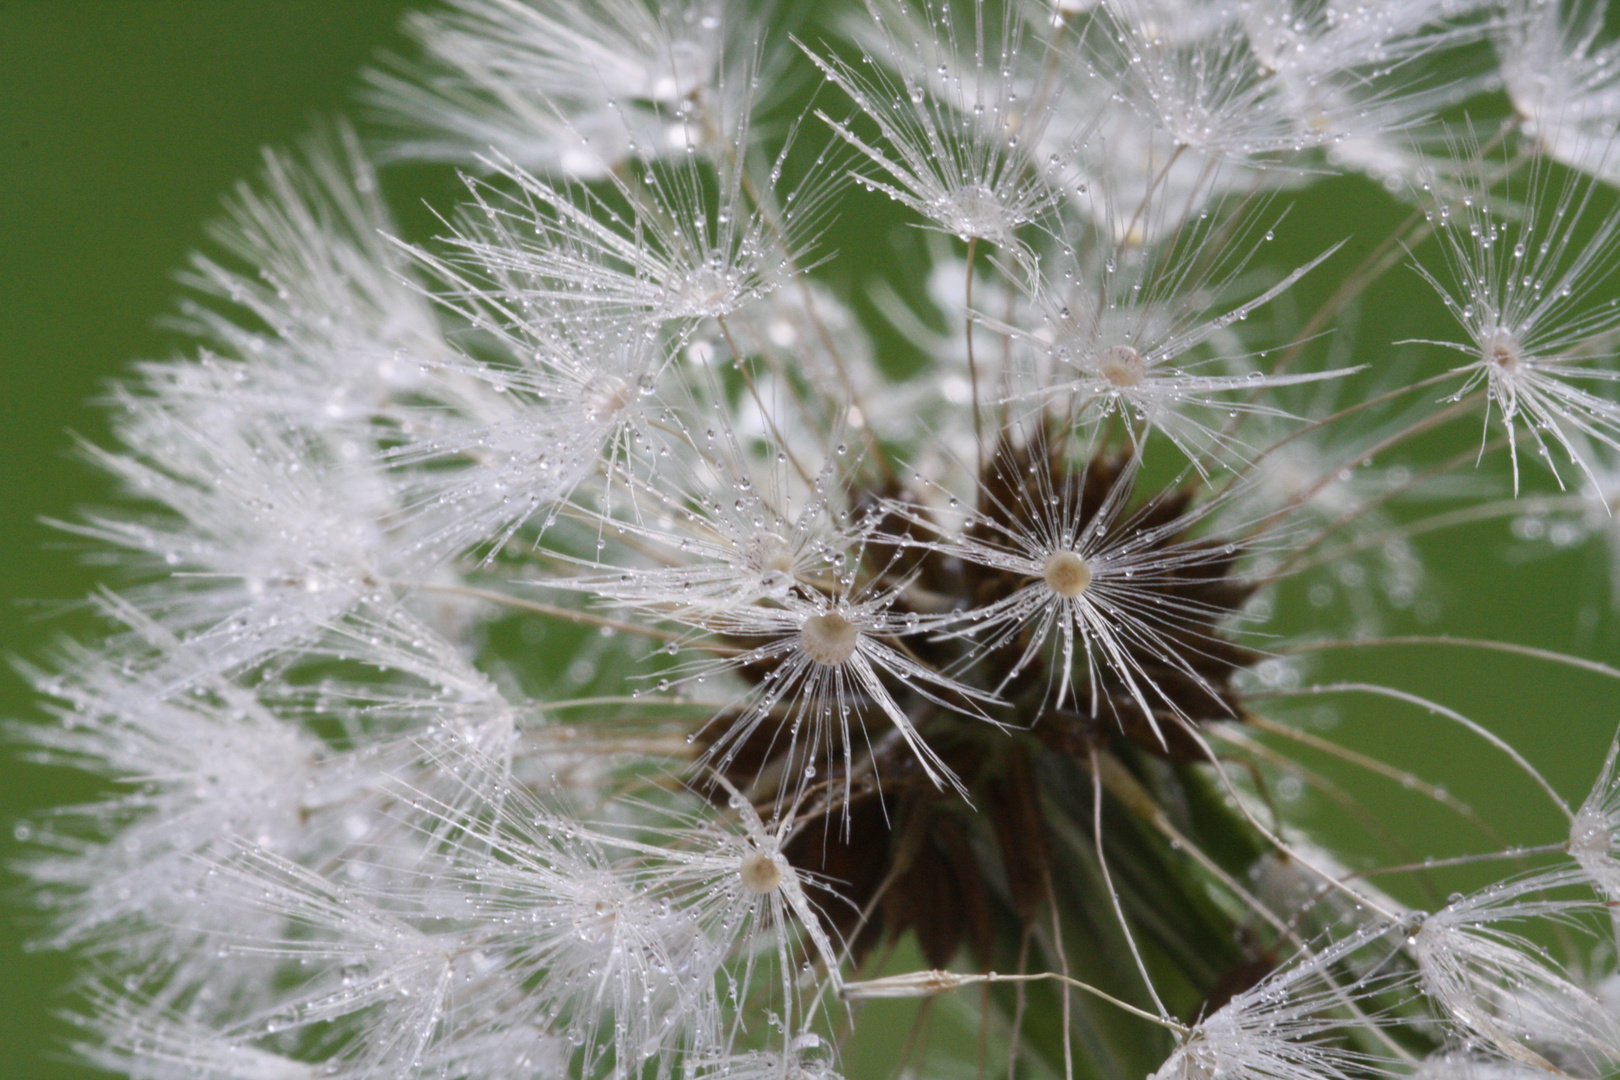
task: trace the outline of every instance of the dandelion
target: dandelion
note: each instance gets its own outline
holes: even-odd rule
[[[823,917],[806,893],[807,878],[792,863],[783,850],[795,815],[787,812],[772,828],[765,825],[744,796],[721,778],[717,778],[739,820],[740,832],[705,835],[712,842],[695,849],[683,844],[668,844],[658,851],[655,891],[675,904],[688,903],[694,919],[718,941],[731,937],[744,942],[744,951],[774,962],[783,983],[782,1005],[790,1011],[798,998],[796,974],[797,944],[803,935],[814,950],[815,958],[836,982],[841,959],[824,927]],[[743,967],[729,993],[746,998],[752,971],[752,960]],[[811,1046],[816,1036],[807,1032],[798,1041]]]
[[[95,594],[65,645],[19,663],[50,719],[7,728],[24,753],[106,787],[14,826],[48,946],[78,954],[72,1053],[106,1072],[153,1080],[450,1080],[539,1076],[602,1080],[836,1080],[843,1073],[1223,1080],[1601,1076],[1620,1058],[1610,911],[1617,897],[1615,747],[1577,810],[1496,727],[1405,685],[1402,669],[1350,675],[1380,648],[1476,650],[1544,699],[1543,663],[1619,678],[1601,662],[1469,635],[1377,636],[1380,626],[1449,617],[1431,535],[1593,508],[1620,444],[1612,371],[1617,215],[1606,206],[1601,16],[1514,4],[872,0],[853,11],[706,0],[456,0],[406,21],[421,51],[367,76],[386,134],[332,125],[240,187],[188,270],[175,324],[194,344],[113,390],[115,441],[86,455],[119,482],[121,503],[62,524],[124,576]],[[1469,779],[1463,755],[1370,754],[1358,744],[1367,697],[1418,706],[1488,743],[1533,779],[1564,819],[1472,808],[1446,784]],[[1435,231],[1441,260],[1423,273],[1463,328],[1461,367],[1410,379],[1394,328],[1422,307],[1384,275]],[[436,189],[437,236],[406,233],[383,198],[396,161],[457,162],[477,175]],[[1376,789],[1385,782],[1464,822],[1472,841],[1429,857],[1426,826]],[[1564,496],[1517,458],[1522,438],[1577,465],[1588,491]],[[1456,421],[1482,407],[1511,450],[1488,460]],[[1507,107],[1516,109],[1487,150],[1456,121]],[[1351,201],[1375,200],[1407,223],[1369,236]],[[1506,585],[1492,544],[1448,544]],[[908,1009],[903,1061],[872,1043]],[[1416,175],[1430,216],[1399,206]],[[1555,183],[1549,159],[1590,175]]]
[[[299,156],[266,152],[262,191],[244,184],[236,191],[226,219],[210,232],[228,263],[199,253],[182,279],[197,295],[181,304],[181,325],[201,340],[215,342],[222,353],[214,366],[228,369],[242,399],[256,398],[255,411],[301,426],[356,435],[367,418],[381,414],[423,386],[419,365],[448,355],[440,319],[411,276],[408,256],[386,240],[395,227],[381,199],[378,176],[362,152],[353,129],[341,127],[309,139]],[[149,366],[149,381],[176,399],[190,397],[217,403],[219,388],[206,369],[190,363]]]
[[[1098,59],[1142,116],[1167,135],[1173,147],[1189,149],[1214,158],[1262,158],[1311,145],[1311,140],[1299,133],[1277,99],[1242,35],[1222,32],[1218,10],[1205,14],[1215,20],[1201,35],[1199,20],[1173,27],[1149,4],[1123,3],[1106,7],[1105,36],[1108,50]]]
[[[439,467],[411,469],[403,486],[402,518],[420,559],[429,564],[482,543],[494,552],[534,518],[547,519],[579,485],[598,472],[597,460],[605,454],[611,468],[656,458],[658,441],[648,421],[658,413],[652,395],[670,358],[671,342],[586,309],[558,304],[540,317],[526,318],[500,297],[483,297],[473,319],[504,345],[502,362],[468,356],[444,362],[444,370],[469,400],[460,408],[425,408],[413,416],[406,439],[388,451],[390,457],[407,467],[431,461]]]
[[[699,662],[690,679],[706,678],[715,672],[761,666],[760,685],[710,722],[724,730],[709,739],[708,758],[724,773],[746,747],[748,757],[780,758],[797,795],[821,772],[837,765],[848,797],[857,737],[872,747],[887,741],[866,729],[856,737],[850,723],[868,715],[885,717],[932,784],[962,789],[960,781],[922,738],[910,716],[900,706],[885,680],[898,680],[933,704],[979,714],[985,695],[925,666],[888,639],[917,631],[918,619],[893,612],[894,592],[850,592],[846,586],[828,595],[818,590],[784,593],[777,606],[742,608],[705,615],[699,625],[734,640],[764,642],[723,659]]]
[[[400,508],[397,493],[373,471],[346,467],[315,439],[266,421],[222,423],[216,398],[211,402],[128,398],[126,432],[145,455],[94,454],[133,491],[168,511],[140,523],[97,516],[75,530],[116,545],[153,564],[182,571],[181,585],[143,605],[170,635],[187,641],[186,666],[172,673],[176,686],[215,672],[232,672],[308,641],[349,614],[370,611],[382,623],[408,617],[380,585],[412,562],[389,545],[387,519]],[[206,379],[218,389],[223,371]]]
[[[1527,133],[1549,157],[1611,183],[1620,170],[1612,145],[1620,104],[1620,86],[1616,83],[1614,63],[1620,54],[1613,42],[1603,42],[1603,9],[1598,6],[1571,6],[1549,3],[1514,4],[1495,37],[1503,81]]]
[[[1244,4],[1240,17],[1264,86],[1274,95],[1279,109],[1293,121],[1298,146],[1319,145],[1337,166],[1365,172],[1394,191],[1409,185],[1421,171],[1444,159],[1443,135],[1433,119],[1449,103],[1488,89],[1492,76],[1470,55],[1501,19],[1488,5],[1440,3],[1383,6],[1359,12],[1333,3],[1302,17],[1290,4]],[[1448,73],[1443,83],[1431,75],[1438,67]]]
[[[1336,1026],[1331,1018],[1336,1011],[1358,1009],[1357,999],[1367,1000],[1404,978],[1399,965],[1392,963],[1388,934],[1363,932],[1309,950],[1249,989],[1237,995],[1199,1023],[1153,1076],[1153,1080],[1195,1080],[1202,1077],[1235,1076],[1251,1080],[1311,1080],[1381,1074],[1394,1071],[1395,1062],[1368,1052],[1335,1045],[1323,1037]],[[1367,971],[1347,976],[1340,966],[1355,959],[1367,965]],[[1382,954],[1358,958],[1357,953]]]
[[[69,652],[69,677],[35,676],[42,690],[61,702],[62,715],[75,717],[73,724],[26,733],[48,758],[116,779],[140,777],[147,781],[97,803],[61,813],[40,840],[47,849],[31,866],[36,879],[59,891],[64,907],[59,932],[63,941],[82,940],[109,926],[129,924],[124,948],[132,948],[140,920],[166,908],[177,889],[200,885],[204,870],[198,858],[219,857],[240,836],[271,850],[297,850],[307,842],[301,813],[321,800],[321,767],[328,754],[320,742],[279,716],[253,692],[221,680],[210,680],[207,693],[167,694],[161,676],[113,664],[79,647]],[[69,854],[118,822],[124,843],[74,857]]]
[[[650,198],[627,216],[585,184],[557,187],[512,165],[499,169],[499,179],[516,194],[484,184],[472,187],[475,208],[455,238],[459,259],[478,280],[462,286],[471,297],[496,292],[511,306],[587,303],[598,310],[652,323],[720,317],[781,287],[787,266],[802,259],[802,244],[783,250],[776,220],[750,204],[744,186],[744,158],[734,153],[713,178],[702,161],[693,157],[664,169],[650,167],[639,177]],[[817,199],[810,188],[788,192],[786,218],[804,227]],[[638,204],[626,181],[614,180],[618,204]],[[705,189],[711,181],[722,189],[717,203],[710,208]],[[747,145],[746,131],[728,133],[724,142]]]
[[[783,450],[757,467],[741,445],[738,434],[728,428],[705,440],[712,456],[694,463],[675,488],[684,498],[652,487],[639,495],[650,507],[645,525],[611,524],[646,545],[659,561],[634,573],[582,574],[572,578],[545,578],[536,583],[586,592],[594,597],[654,614],[677,612],[679,618],[701,625],[708,614],[745,610],[757,600],[783,597],[791,588],[828,580],[854,539],[834,523],[838,456],[825,463],[806,491]]]
[[[111,1072],[133,1073],[161,1080],[188,1077],[210,1080],[315,1080],[318,1067],[252,1046],[250,1040],[226,1038],[182,1016],[169,1015],[147,1003],[131,1002],[109,987],[95,987],[89,994],[97,1015],[82,1023],[86,1036],[78,1049],[88,1061]]]

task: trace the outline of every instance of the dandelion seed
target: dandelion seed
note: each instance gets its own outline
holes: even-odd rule
[[[533,310],[528,305],[587,304],[600,313],[653,323],[724,316],[782,286],[786,267],[805,261],[805,241],[782,250],[780,228],[744,191],[746,159],[738,152],[714,165],[692,157],[661,168],[650,166],[638,186],[649,193],[638,199],[629,182],[614,176],[612,200],[581,183],[554,185],[507,162],[495,170],[499,187],[481,183],[472,186],[475,211],[466,213],[452,241],[459,253],[456,263],[477,280],[466,285],[469,295],[493,292],[514,309]],[[794,191],[797,230],[808,236],[813,229],[819,194],[811,182]],[[746,130],[726,133],[725,143],[747,145]]]
[[[1573,384],[1581,381],[1613,382],[1620,374],[1591,362],[1605,354],[1620,317],[1614,306],[1595,303],[1609,260],[1620,247],[1620,214],[1594,206],[1595,185],[1571,180],[1552,192],[1545,165],[1534,165],[1525,184],[1523,216],[1515,221],[1493,207],[1492,195],[1480,180],[1472,184],[1461,208],[1439,231],[1448,284],[1420,264],[1417,271],[1434,287],[1468,336],[1468,343],[1432,342],[1470,355],[1472,361],[1454,370],[1465,376],[1460,394],[1482,389],[1508,436],[1515,488],[1519,485],[1518,438],[1526,434],[1562,485],[1563,480],[1548,452],[1555,446],[1594,484],[1593,468],[1582,454],[1582,438],[1612,449],[1620,449],[1620,405]]]
[[[721,98],[750,81],[724,69],[727,59],[740,59],[750,51],[745,43],[727,37],[743,29],[736,20],[718,18],[719,5],[709,2],[684,11],[674,4],[648,4],[633,0],[515,3],[498,0],[458,0],[448,12],[412,16],[406,30],[423,45],[425,60],[415,64],[398,61],[367,73],[371,99],[402,131],[392,155],[476,165],[493,148],[525,168],[598,179],[635,157],[654,156],[670,149],[662,134],[684,102]]]
[[[125,435],[144,450],[142,457],[94,452],[102,464],[142,496],[163,506],[169,513],[138,524],[99,515],[72,529],[128,550],[164,572],[163,586],[135,594],[171,637],[187,640],[186,667],[173,671],[175,685],[214,673],[235,672],[288,649],[304,645],[349,615],[365,612],[384,624],[404,616],[392,595],[372,585],[410,571],[414,561],[392,546],[388,521],[401,506],[396,490],[374,470],[334,460],[319,438],[256,416],[220,416],[218,402],[128,398]],[[235,382],[218,372],[211,381],[217,389]]]
[[[1569,851],[1586,875],[1611,902],[1620,901],[1620,785],[1616,781],[1617,754],[1620,750],[1620,741],[1612,742],[1592,791],[1578,809],[1571,823]]]
[[[706,758],[723,774],[739,754],[779,758],[789,779],[784,797],[797,797],[808,784],[807,767],[826,768],[841,776],[846,801],[853,778],[848,770],[857,746],[851,724],[879,714],[886,718],[932,784],[962,791],[961,783],[926,742],[912,719],[899,705],[886,680],[898,680],[935,705],[982,716],[981,706],[990,697],[927,667],[887,641],[917,630],[892,611],[893,592],[839,592],[829,595],[808,588],[783,595],[778,606],[738,608],[710,615],[697,625],[732,639],[764,641],[736,656],[719,661],[699,661],[687,680],[722,671],[764,668],[770,676],[710,723],[719,733],[707,737]],[[873,746],[883,737],[863,727],[862,740]]]
[[[1044,358],[1048,374],[1034,395],[1049,400],[1068,398],[1078,422],[1092,427],[1117,414],[1148,432],[1161,431],[1191,460],[1213,450],[1244,451],[1222,433],[1222,419],[1200,417],[1206,411],[1282,416],[1277,408],[1257,402],[1255,391],[1343,377],[1353,369],[1300,374],[1208,373],[1222,361],[1207,355],[1207,343],[1222,337],[1233,324],[1280,296],[1332,254],[1332,248],[1256,296],[1237,303],[1212,305],[1209,298],[1225,295],[1252,253],[1232,243],[1217,253],[1197,253],[1208,238],[1205,229],[1194,224],[1166,243],[1145,250],[1115,242],[1100,261],[1072,262],[1047,275],[1038,300],[1044,326],[1035,330],[984,317],[984,324],[1014,338]],[[1152,207],[1114,212],[1153,219]],[[1129,226],[1112,231],[1129,235]]]
[[[1118,2],[1108,5],[1104,41],[1093,44],[1097,65],[1110,74],[1142,118],[1167,135],[1175,145],[1217,158],[1263,158],[1310,145],[1310,139],[1301,136],[1273,92],[1275,84],[1264,79],[1244,37],[1220,31],[1219,26],[1200,34],[1196,19],[1180,26],[1162,18],[1150,4]]]
[[[1592,900],[1536,898],[1573,880],[1572,872],[1554,872],[1497,886],[1458,900],[1424,919],[1411,941],[1425,990],[1454,1021],[1506,1057],[1534,1067],[1547,1068],[1545,1053],[1555,1046],[1593,1061],[1612,1060],[1620,1048],[1620,1025],[1591,993],[1575,984],[1532,944],[1504,926],[1541,916],[1557,917],[1593,910]]]
[[[1021,442],[1005,439],[987,467],[973,530],[924,542],[929,550],[1002,575],[1006,582],[971,612],[930,621],[943,633],[974,640],[974,658],[1006,652],[1007,661],[996,692],[1002,693],[1049,651],[1054,653],[1047,695],[1059,710],[1072,698],[1089,692],[1089,715],[1113,714],[1123,725],[1143,723],[1162,744],[1161,716],[1176,726],[1231,712],[1218,670],[1236,654],[1219,627],[1231,612],[1220,600],[1229,587],[1224,578],[1234,557],[1218,542],[1193,539],[1189,533],[1212,512],[1210,507],[1183,510],[1178,500],[1130,507],[1140,458],[1120,462],[1100,459],[1070,467],[1067,448],[1036,429]],[[926,519],[907,513],[919,525]]]
[[[188,364],[148,365],[148,379],[169,401],[192,399],[214,407],[220,401],[219,367],[230,373],[233,407],[309,431],[365,440],[364,421],[385,414],[401,398],[423,389],[421,366],[449,355],[442,328],[430,302],[414,284],[404,255],[384,238],[396,230],[378,191],[377,179],[352,130],[341,126],[308,139],[299,155],[266,152],[262,182],[239,185],[228,206],[228,217],[209,231],[230,264],[199,253],[182,279],[198,296],[182,303],[179,327],[222,351],[212,368]]]
[[[1198,1024],[1180,1047],[1152,1075],[1151,1080],[1205,1080],[1216,1077],[1233,1077],[1242,1080],[1347,1080],[1351,1077],[1395,1073],[1396,1062],[1334,1043],[1327,1037],[1335,1025],[1331,1014],[1401,980],[1401,974],[1388,963],[1391,947],[1388,930],[1371,929],[1303,953],[1252,988],[1236,996]],[[1369,966],[1363,975],[1346,975],[1335,967],[1358,958]]]
[[[508,359],[499,365],[468,356],[441,366],[444,382],[460,385],[466,398],[460,409],[426,409],[411,426],[410,437],[388,455],[404,470],[403,529],[412,538],[419,559],[430,564],[479,545],[491,557],[523,527],[544,519],[607,461],[605,472],[656,461],[660,441],[648,424],[656,403],[649,400],[670,357],[670,343],[587,308],[554,307],[541,318],[528,319],[500,296],[478,298],[469,316],[502,341]]]
[[[110,986],[98,986],[89,991],[95,1014],[79,1023],[83,1030],[102,1037],[99,1042],[81,1041],[77,1048],[89,1061],[109,1071],[138,1075],[156,1080],[316,1080],[320,1077],[345,1075],[252,1045],[248,1040],[225,1038],[205,1026],[146,1002],[131,1002]]]
[[[1603,5],[1566,5],[1555,3],[1523,2],[1511,4],[1494,37],[1505,87],[1528,135],[1552,158],[1611,183],[1620,175],[1620,157],[1614,150],[1615,125],[1620,119],[1619,45],[1605,39]]]
[[[984,11],[974,9],[971,56],[960,48],[956,18],[932,0],[912,17],[902,7],[893,18],[873,1],[867,5],[872,21],[871,41],[896,78],[860,71],[837,58],[808,53],[827,79],[849,95],[861,113],[878,126],[884,144],[866,140],[848,123],[818,114],[886,179],[859,173],[861,182],[903,204],[944,231],[965,240],[987,240],[1007,252],[1028,275],[1034,272],[1033,256],[1016,235],[1021,228],[1036,222],[1055,200],[1020,148],[1039,139],[1044,114],[1028,115],[1018,104],[1017,60],[1026,44],[1008,9],[999,26],[987,26]]]

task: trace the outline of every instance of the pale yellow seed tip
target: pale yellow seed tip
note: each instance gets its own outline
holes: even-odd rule
[[[1507,372],[1513,372],[1518,368],[1522,358],[1521,346],[1515,335],[1506,331],[1498,331],[1486,341],[1482,350],[1483,358],[1487,364],[1493,365]]]
[[[1140,385],[1146,377],[1145,364],[1141,355],[1133,346],[1120,344],[1109,347],[1099,357],[1097,363],[1098,373],[1114,387],[1128,388]]]
[[[738,548],[744,563],[756,571],[790,574],[793,568],[793,553],[788,541],[774,532],[763,531],[739,541]]]
[[[811,616],[805,620],[801,630],[801,646],[805,654],[814,662],[828,666],[836,666],[848,660],[855,650],[858,640],[858,634],[852,623],[838,612],[827,612]]]
[[[1042,571],[1045,582],[1053,592],[1065,598],[1078,597],[1086,590],[1093,578],[1090,568],[1083,558],[1074,552],[1060,551],[1050,556],[1046,561]]]
[[[750,853],[743,858],[739,870],[739,875],[745,889],[750,893],[756,895],[763,895],[774,891],[781,885],[783,876],[779,865],[769,854],[755,851]]]
[[[613,419],[635,399],[635,392],[632,386],[623,379],[613,375],[597,375],[591,379],[584,388],[581,395],[581,406],[588,420],[594,423],[605,423]]]

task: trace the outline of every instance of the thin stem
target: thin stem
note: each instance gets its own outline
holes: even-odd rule
[[[1072,1011],[1070,994],[1072,978],[1069,973],[1067,951],[1063,946],[1059,906],[1055,901],[1055,895],[1050,886],[1051,879],[1049,873],[1047,877],[1049,906],[1051,917],[1053,938],[1062,971],[1056,975],[1061,987],[1062,1041],[1065,1072],[1065,1080],[1074,1080],[1072,1033]]]
[[[461,596],[495,603],[521,610],[651,638],[672,643],[688,644],[714,652],[720,655],[735,656],[748,651],[740,648],[704,642],[689,642],[680,634],[580,611],[513,597],[496,591],[467,586],[409,582],[390,582],[396,587],[437,594]]]
[[[734,702],[708,702],[693,700],[615,695],[604,696],[576,698],[546,703],[544,707],[547,712],[606,705],[623,706],[642,706],[655,705],[663,708],[676,707],[688,707],[708,711],[729,708]]]
[[[1246,713],[1243,722],[1265,732],[1289,739],[1393,781],[1405,788],[1415,790],[1456,813],[1478,828],[1494,842],[1502,842],[1502,837],[1468,805],[1438,786],[1428,783],[1409,771],[1398,769],[1382,761],[1307,732],[1271,720],[1257,714]]]
[[[1279,690],[1260,693],[1254,696],[1290,697],[1308,694],[1351,693],[1365,693],[1389,698],[1411,704],[1453,721],[1484,740],[1507,756],[1546,793],[1553,803],[1566,818],[1573,822],[1574,813],[1556,790],[1523,755],[1503,739],[1477,722],[1458,712],[1427,698],[1394,688],[1359,682],[1343,682],[1327,684],[1318,684],[1293,690]]]
[[[1403,635],[1399,636],[1349,640],[1343,639],[1309,642],[1274,650],[1281,654],[1299,654],[1335,648],[1348,648],[1390,646],[1433,645],[1456,646],[1508,653],[1560,664],[1595,673],[1611,679],[1620,680],[1620,669],[1600,662],[1549,650],[1502,641],[1441,635]]]
[[[1282,436],[1263,448],[1239,469],[1235,470],[1217,494],[1217,498],[1242,478],[1250,474],[1257,463],[1268,458],[1290,443],[1314,431],[1323,429],[1338,421],[1370,408],[1376,408],[1405,395],[1453,379],[1456,373],[1448,370],[1414,383],[1410,383],[1357,402],[1328,415],[1310,421]]]
[[[716,322],[732,354],[735,368],[743,380],[768,427],[772,437],[781,451],[787,455],[795,470],[807,485],[814,486],[814,478],[804,467],[793,452],[789,442],[778,429],[773,412],[766,405],[756,383],[744,362],[743,356],[724,317],[716,316]]]
[[[1567,853],[1568,847],[1567,843],[1550,843],[1529,847],[1511,848],[1503,851],[1482,853],[1439,859],[1428,859],[1411,864],[1372,868],[1352,873],[1346,879],[1363,878],[1394,873],[1426,871],[1431,869],[1470,865],[1499,860],[1515,860],[1538,855],[1558,855]]]
[[[1168,1017],[1169,1013],[1158,993],[1141,955],[1135,937],[1127,920],[1111,875],[1104,851],[1102,822],[1103,796],[1103,785],[1095,782],[1092,786],[1093,792],[1094,842],[1104,883],[1117,919],[1146,989],[1161,1017]],[[1095,776],[1098,771],[1096,752],[1094,748],[1090,754],[1092,771]]]
[[[820,314],[808,276],[797,264],[783,226],[777,219],[774,206],[766,201],[748,169],[740,169],[739,173],[740,189],[760,215],[762,220],[784,254],[784,264],[803,300],[805,312],[836,370],[851,404],[860,412],[862,422],[858,427],[868,443],[875,463],[885,479],[893,481],[892,469],[867,418],[872,415],[862,405],[841,352]]]
[[[843,984],[843,997],[847,1000],[890,998],[929,997],[964,986],[991,983],[1026,983],[1049,980],[1083,991],[1128,1013],[1172,1031],[1184,1039],[1192,1033],[1191,1028],[1168,1017],[1162,1017],[1126,1002],[1088,983],[1056,972],[1013,974],[990,972],[973,974],[936,970],[927,970]]]
[[[979,394],[979,379],[975,360],[973,327],[975,321],[972,315],[973,299],[974,261],[978,243],[978,237],[968,239],[965,261],[965,341],[973,425],[977,450],[977,476],[983,476],[985,452]]]
[[[1446,408],[1376,443],[1339,468],[1324,470],[1320,479],[1309,488],[1295,497],[1290,504],[1278,509],[1251,528],[1249,535],[1258,535],[1291,510],[1306,503],[1333,482],[1342,469],[1361,461],[1369,461],[1377,455],[1450,420],[1473,407],[1474,402],[1485,394],[1482,389],[1450,405]]]
[[[1166,837],[1176,847],[1187,852],[1195,861],[1273,928],[1301,949],[1307,945],[1288,924],[1220,866],[1177,828],[1136,778],[1112,755],[1103,752],[1092,756],[1099,769],[1093,774],[1108,793]]]
[[[1466,463],[1475,453],[1471,448],[1417,475],[1375,497],[1359,503],[1320,529],[1307,540],[1297,546],[1296,553],[1258,583],[1262,587],[1300,568],[1315,565],[1316,560],[1305,558],[1306,554],[1330,537],[1347,528],[1360,518],[1380,508],[1424,482],[1446,474]]]
[[[1014,1008],[1009,1031],[1009,1043],[1007,1080],[1017,1080],[1017,1068],[1024,1017],[1028,1004],[1028,996],[1023,986],[1019,984],[1014,993]],[[1018,971],[1023,972],[1027,965],[1034,929],[1033,925],[1028,925],[1021,936],[1018,958]],[[1047,875],[1047,889],[1049,901],[1052,895],[1049,871]]]
[[[1550,496],[1532,499],[1506,499],[1491,503],[1470,506],[1409,524],[1401,529],[1400,534],[1407,538],[1452,527],[1500,518],[1553,510],[1582,508],[1588,504],[1582,496]],[[1337,562],[1368,548],[1379,546],[1390,538],[1388,533],[1381,532],[1367,535],[1297,563],[1291,569],[1294,574],[1303,573],[1321,564]]]
[[[1410,861],[1416,858],[1415,852],[1360,800],[1327,778],[1248,735],[1231,724],[1211,727],[1212,735],[1249,756],[1301,781],[1337,804],[1360,823],[1361,827],[1379,839],[1391,854]],[[1439,901],[1429,882],[1421,882],[1433,901]]]

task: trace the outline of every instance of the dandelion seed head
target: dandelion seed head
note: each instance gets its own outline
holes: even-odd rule
[[[755,572],[766,575],[792,576],[794,562],[794,553],[790,542],[778,533],[764,530],[742,538],[738,544],[739,556],[745,565]]]
[[[1473,344],[1436,343],[1474,356],[1474,362],[1456,370],[1465,373],[1464,392],[1482,385],[1505,431],[1517,490],[1520,440],[1527,442],[1563,485],[1552,451],[1559,450],[1590,483],[1605,467],[1590,450],[1620,445],[1620,407],[1603,390],[1617,378],[1615,372],[1583,354],[1604,349],[1620,318],[1616,305],[1596,303],[1590,276],[1595,265],[1620,249],[1620,210],[1595,205],[1596,183],[1571,174],[1555,185],[1543,160],[1533,160],[1517,191],[1525,207],[1511,218],[1499,209],[1500,196],[1482,176],[1471,176],[1462,188],[1460,209],[1453,214],[1446,186],[1432,180],[1433,195],[1444,202],[1437,212],[1447,282],[1420,263],[1417,270],[1436,289]],[[1452,151],[1460,158],[1480,154],[1470,132]]]
[[[1566,918],[1594,908],[1593,900],[1558,898],[1557,893],[1577,879],[1573,870],[1559,869],[1522,878],[1458,898],[1444,908],[1423,918],[1410,940],[1425,990],[1453,1021],[1509,1058],[1529,1064],[1543,1064],[1552,1046],[1595,1060],[1612,1060],[1620,1050],[1620,1023],[1589,990],[1573,979],[1548,955],[1523,939],[1515,927],[1540,914]]]
[[[930,216],[946,230],[965,240],[977,238],[1005,241],[1012,236],[1019,221],[1004,204],[1004,200],[993,190],[982,184],[970,184],[954,188],[942,195],[932,204]]]
[[[616,932],[621,916],[620,906],[610,899],[601,897],[594,898],[584,897],[571,917],[575,935],[587,945],[600,946],[612,942],[616,936]]]
[[[1620,760],[1620,739],[1612,742],[1594,787],[1572,818],[1568,842],[1569,854],[1610,902],[1620,901],[1620,781],[1616,763]]]

